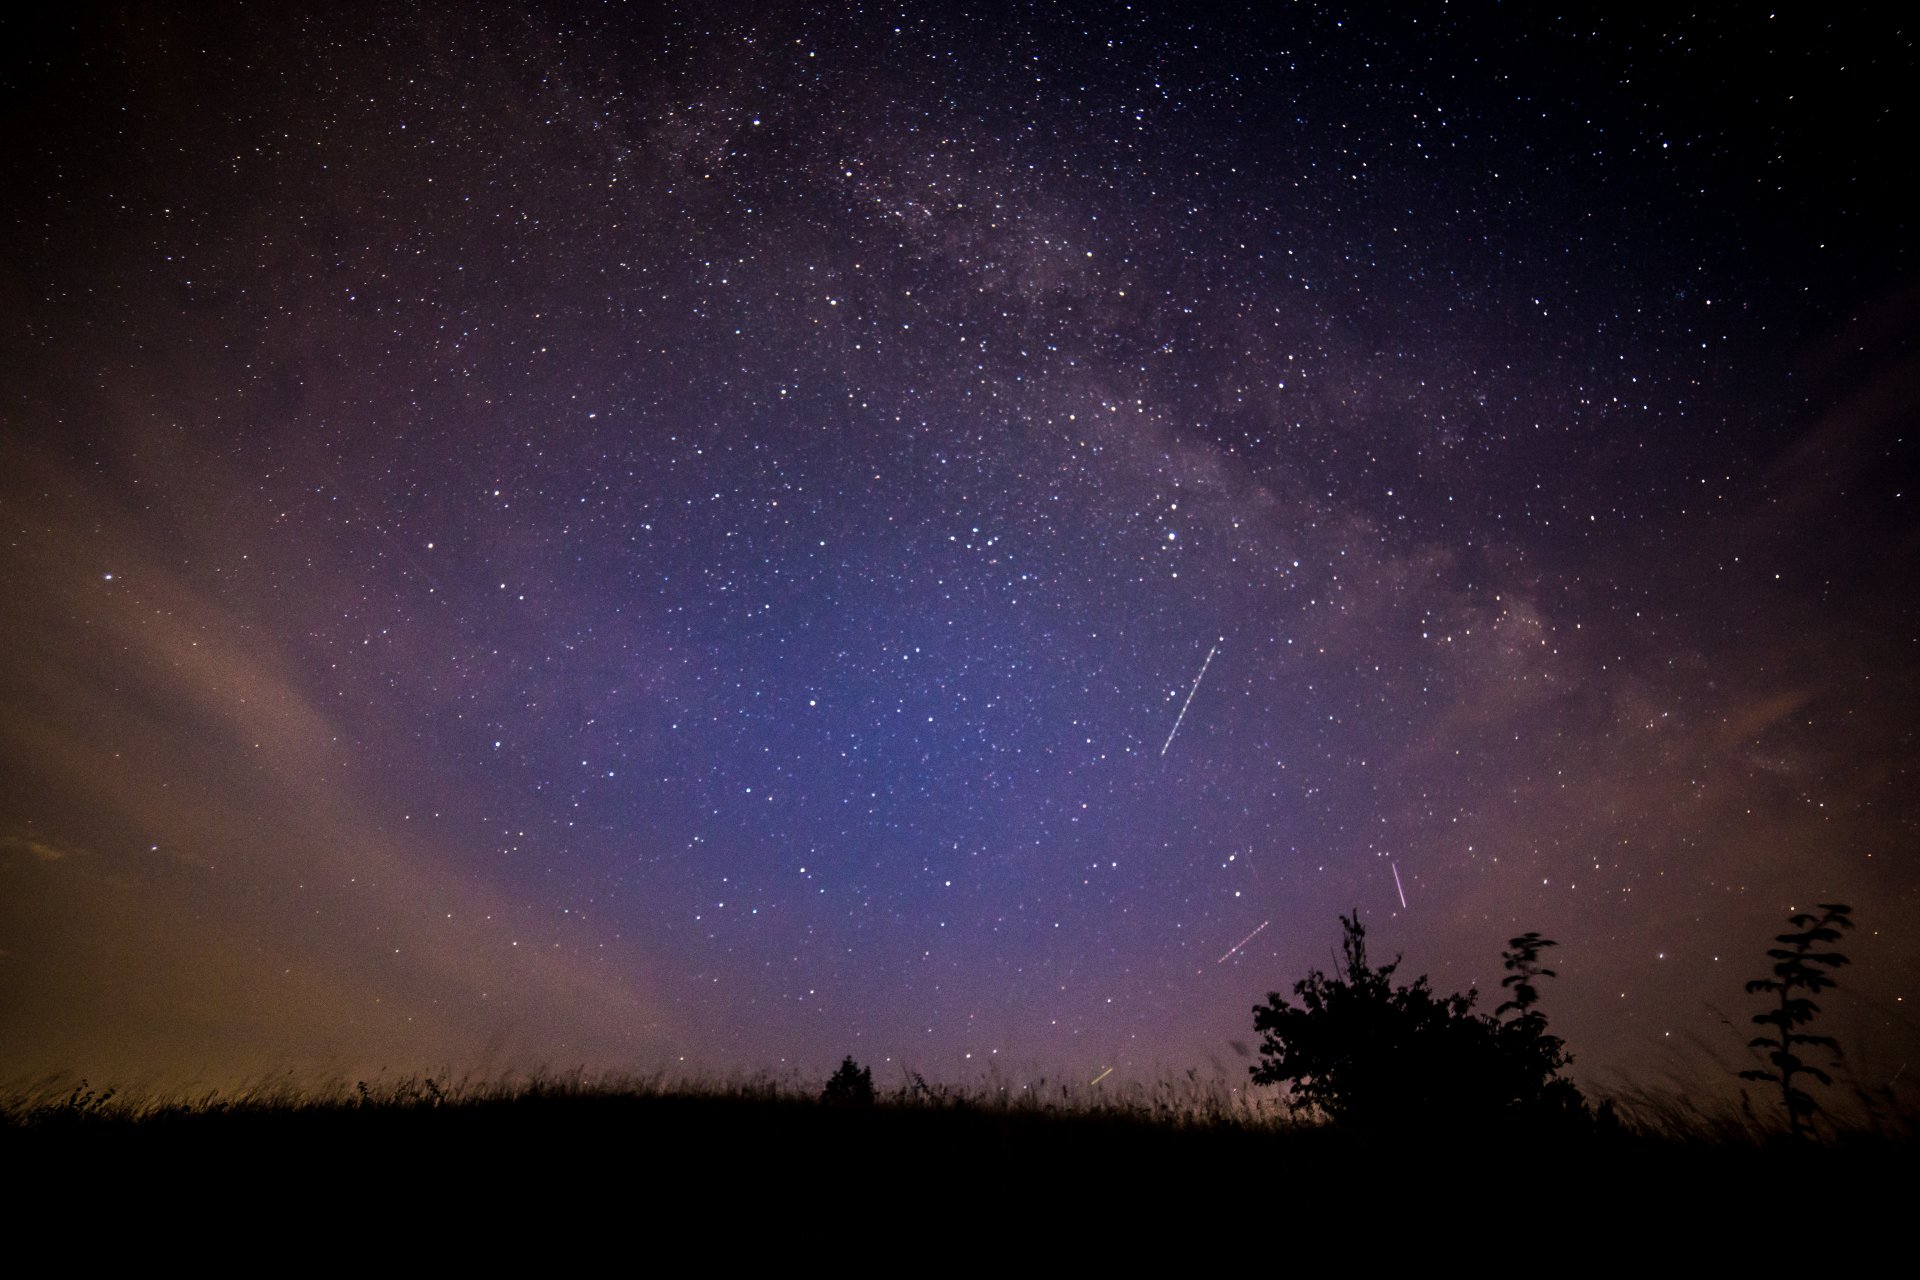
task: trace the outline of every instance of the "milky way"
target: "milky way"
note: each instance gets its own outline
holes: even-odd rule
[[[1913,138],[1911,37],[1828,9],[1650,22],[1463,7],[1312,8],[1190,24],[1122,5],[754,8],[707,4],[424,13],[130,7],[8,36],[0,569],[0,1070],[238,1079],[254,1072],[564,1066],[823,1072],[851,1052],[881,1080],[1244,1069],[1253,1003],[1329,961],[1344,910],[1443,989],[1495,989],[1505,940],[1534,929],[1560,942],[1542,1004],[1587,1081],[1727,1080],[1745,1062],[1750,979],[1791,908],[1846,900],[1861,924],[1826,1018],[1861,1083],[1883,1084],[1920,1046],[1905,1000],[1916,979],[1915,269],[1910,207],[1896,196]]]

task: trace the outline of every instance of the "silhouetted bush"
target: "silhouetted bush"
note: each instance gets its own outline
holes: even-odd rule
[[[1533,933],[1513,940],[1506,959],[1516,997],[1500,1008],[1517,1014],[1506,1021],[1472,1012],[1477,993],[1437,996],[1423,975],[1408,986],[1391,983],[1400,959],[1375,969],[1367,961],[1364,928],[1356,914],[1342,917],[1344,968],[1332,975],[1316,970],[1294,986],[1295,1006],[1274,992],[1254,1012],[1262,1062],[1249,1069],[1256,1083],[1289,1084],[1294,1107],[1355,1128],[1426,1130],[1519,1119],[1585,1122],[1587,1109],[1576,1087],[1558,1074],[1571,1060],[1534,1007],[1538,978],[1552,974],[1538,965],[1539,951],[1554,944]]]
[[[858,1066],[848,1055],[841,1065],[827,1081],[822,1094],[822,1101],[828,1104],[862,1106],[872,1105],[875,1096],[870,1069]]]

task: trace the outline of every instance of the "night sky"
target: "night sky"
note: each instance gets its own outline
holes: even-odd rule
[[[1542,1003],[1586,1083],[1722,1082],[1746,1060],[1751,979],[1792,907],[1852,903],[1851,965],[1822,1015],[1860,1082],[1911,1093],[1920,1062],[1916,462],[1920,319],[1912,202],[1914,39],[1844,4],[1645,20],[1517,6],[1276,6],[1214,19],[1121,5],[687,5],[98,8],[2,24],[0,246],[0,1073],[237,1082],[262,1073],[597,1068],[824,1073],[851,1052],[881,1083],[1245,1072],[1253,1004],[1332,960],[1342,912],[1359,908],[1377,956],[1496,1004],[1501,946],[1527,929],[1559,940]]]

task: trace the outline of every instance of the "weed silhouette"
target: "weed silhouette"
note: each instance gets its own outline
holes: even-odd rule
[[[1843,903],[1819,904],[1820,915],[1798,912],[1789,919],[1794,931],[1775,936],[1779,945],[1766,953],[1774,960],[1773,976],[1745,983],[1749,994],[1767,993],[1778,998],[1775,1006],[1752,1017],[1753,1024],[1771,1028],[1773,1034],[1754,1037],[1748,1046],[1764,1050],[1771,1068],[1741,1070],[1742,1079],[1777,1084],[1788,1116],[1790,1137],[1796,1142],[1810,1134],[1810,1120],[1820,1107],[1812,1096],[1794,1083],[1796,1076],[1809,1076],[1826,1086],[1833,1083],[1829,1073],[1798,1056],[1802,1048],[1826,1048],[1836,1060],[1840,1055],[1839,1043],[1831,1037],[1798,1030],[1811,1022],[1820,1008],[1809,996],[1838,985],[1830,971],[1848,963],[1848,958],[1840,952],[1814,950],[1839,941],[1842,929],[1852,929],[1851,907]]]

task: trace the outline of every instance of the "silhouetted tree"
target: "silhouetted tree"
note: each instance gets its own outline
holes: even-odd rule
[[[821,1100],[827,1104],[864,1106],[872,1104],[875,1098],[870,1069],[858,1065],[848,1055],[826,1083]]]
[[[1375,969],[1368,963],[1364,929],[1357,914],[1342,917],[1344,966],[1331,975],[1315,970],[1293,988],[1298,1006],[1273,993],[1253,1011],[1262,1062],[1249,1069],[1256,1083],[1288,1083],[1295,1107],[1316,1111],[1339,1123],[1368,1127],[1428,1127],[1449,1123],[1464,1124],[1548,1111],[1585,1116],[1578,1089],[1557,1074],[1568,1061],[1559,1038],[1546,1034],[1544,1017],[1533,1011],[1539,950],[1552,944],[1534,935],[1514,941],[1508,965],[1522,977],[1518,1017],[1507,1023],[1472,1012],[1477,993],[1436,996],[1424,975],[1409,985],[1392,984],[1400,959]]]
[[[1836,1060],[1841,1052],[1833,1037],[1795,1030],[1810,1023],[1820,1008],[1809,996],[1838,985],[1829,972],[1849,962],[1842,952],[1814,950],[1839,941],[1842,929],[1852,929],[1851,907],[1845,904],[1819,904],[1820,915],[1800,911],[1789,919],[1794,931],[1775,936],[1780,946],[1767,951],[1774,961],[1773,976],[1746,982],[1746,991],[1777,996],[1775,1006],[1751,1018],[1754,1024],[1772,1028],[1772,1034],[1753,1038],[1749,1047],[1763,1049],[1772,1069],[1741,1070],[1742,1079],[1778,1084],[1789,1120],[1789,1132],[1795,1140],[1805,1136],[1810,1118],[1819,1108],[1813,1097],[1794,1084],[1795,1076],[1808,1075],[1825,1085],[1833,1083],[1827,1072],[1803,1060],[1796,1051],[1802,1048],[1826,1048]]]

